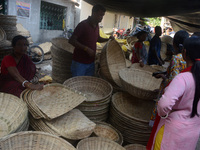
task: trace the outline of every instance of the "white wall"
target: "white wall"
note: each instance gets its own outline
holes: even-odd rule
[[[61,30],[41,30],[40,27],[40,12],[41,0],[20,0],[20,1],[24,2],[29,3],[31,4],[30,17],[28,18],[17,17],[17,22],[22,24],[24,27],[25,28],[30,31],[32,38],[34,43],[40,42],[44,42],[49,41],[53,38],[57,37],[61,35],[63,31]],[[66,24],[67,27],[74,29],[74,28],[78,23],[80,20],[80,9],[76,8],[75,7],[74,3],[70,2],[70,0],[42,0],[43,1],[67,7]],[[18,0],[8,0],[8,15],[17,15],[16,5],[16,1]]]

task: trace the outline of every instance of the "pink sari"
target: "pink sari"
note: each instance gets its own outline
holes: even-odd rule
[[[0,92],[2,92],[12,94],[16,96],[20,97],[21,92],[25,89],[24,87],[9,74],[6,75],[0,74]],[[18,70],[21,76],[25,79],[29,81],[33,78],[36,72],[36,66],[33,64],[31,60],[27,55],[23,55],[21,59],[17,65],[16,67]]]

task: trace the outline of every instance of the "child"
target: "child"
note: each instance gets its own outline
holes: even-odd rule
[[[199,125],[200,127],[200,120],[199,116],[200,110],[200,105],[199,101],[200,97],[200,73],[199,75],[200,69],[200,37],[192,37],[185,40],[184,45],[183,57],[188,67],[175,77],[166,89],[165,93],[162,96],[158,103],[158,108],[157,108],[159,116],[162,118],[159,123],[156,133],[156,136],[154,140],[154,145],[151,150],[195,150],[196,144],[199,137],[200,130]]]
[[[147,63],[147,53],[145,45],[143,43],[145,40],[147,36],[147,32],[145,31],[140,31],[140,32],[136,34],[138,39],[138,40],[135,44],[133,48],[133,50],[132,63],[140,63],[140,66],[143,67],[145,63],[146,65]]]

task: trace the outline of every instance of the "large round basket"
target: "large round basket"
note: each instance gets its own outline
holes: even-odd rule
[[[70,44],[69,44],[67,39],[65,38],[55,38],[51,40],[52,44],[51,48],[52,62],[52,77],[55,82],[62,83],[66,80],[72,77],[70,69],[71,68],[72,56],[73,51],[74,47]]]
[[[149,138],[151,131],[149,127],[149,122],[151,115],[152,110],[155,104],[155,102],[151,101],[145,101],[137,98],[127,93],[123,92],[117,92],[119,93],[115,93],[112,97],[109,120],[112,125],[122,133],[125,142],[132,143],[146,144]]]
[[[4,93],[0,93],[0,138],[7,135],[11,133],[18,132],[26,129],[26,126],[28,126],[28,110],[26,104],[22,100],[17,97],[13,95]]]
[[[126,145],[124,148],[127,150],[146,150],[146,147],[144,145],[136,144],[128,144],[130,145]]]
[[[87,98],[86,102],[96,102],[102,100],[104,100],[109,97],[112,93],[113,88],[112,87],[108,82],[102,79],[96,77],[86,76],[78,76],[76,77],[71,78],[67,80],[63,83],[63,84],[69,88],[79,91],[84,94]]]
[[[100,137],[89,137],[91,138],[87,138],[80,141],[77,146],[77,150],[125,150],[122,146],[111,140]]]
[[[106,81],[102,79],[96,77],[86,76],[77,76],[79,77],[74,77],[67,80],[63,83],[66,86],[71,89],[78,91],[86,95],[87,100],[80,104],[77,108],[83,112],[90,120],[95,121],[106,121],[108,115],[110,100],[113,89],[111,85]]]
[[[27,150],[75,150],[75,148],[69,143],[61,138],[58,137],[47,133],[35,131],[30,131],[26,132],[22,132],[13,134],[5,137],[1,139],[0,144],[0,149],[5,150]]]
[[[96,136],[109,139],[114,141],[121,145],[122,145],[123,141],[123,138],[121,133],[115,128],[111,125],[107,123],[103,122],[95,122],[96,124],[96,126],[94,130],[93,136]]]
[[[120,70],[119,74],[122,85],[122,86],[127,92],[136,97],[143,99],[149,100],[156,99],[158,94],[157,88],[158,90],[163,79],[158,79],[152,76],[152,73],[147,71],[135,69],[130,69],[126,68],[121,70]]]
[[[118,74],[121,69],[126,68],[126,61],[123,50],[122,49],[118,42],[115,40],[110,40],[104,47],[101,54],[100,61],[101,72],[100,73],[102,76],[104,78],[109,81],[109,82],[115,86],[121,87],[121,83]]]

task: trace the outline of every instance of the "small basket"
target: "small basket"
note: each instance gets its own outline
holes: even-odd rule
[[[119,74],[122,85],[125,90],[130,94],[136,97],[147,100],[152,100],[156,98],[157,98],[158,94],[157,88],[158,90],[163,79],[157,79],[151,75],[153,74],[151,73],[143,70],[135,69],[130,69],[126,68],[121,70],[120,70]]]
[[[123,147],[127,150],[146,150],[146,147],[144,145],[136,144],[130,144]]]
[[[93,136],[96,136],[109,139],[114,141],[121,145],[122,145],[123,141],[123,138],[121,133],[115,128],[111,125],[107,123],[103,122],[95,122],[96,124],[96,126],[94,130]]]
[[[111,140],[100,137],[91,137],[84,139],[79,142],[76,148],[78,149],[76,150],[125,150],[122,146]]]
[[[35,131],[29,131],[25,132],[21,132],[13,134],[10,135],[5,137],[0,140],[0,149],[5,150],[12,150],[10,149],[17,150],[22,150],[20,149],[29,150],[69,150],[75,150],[75,148],[69,143],[63,139],[53,135],[47,133]]]

